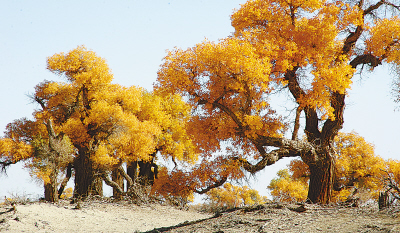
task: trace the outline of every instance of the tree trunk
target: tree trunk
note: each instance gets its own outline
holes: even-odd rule
[[[74,198],[85,198],[90,195],[102,195],[102,179],[99,177],[95,178],[95,170],[91,161],[90,160],[89,154],[86,148],[84,149],[79,149],[79,156],[75,159],[74,163],[75,175],[75,183]]]
[[[148,185],[150,186],[153,185],[155,178],[157,178],[158,168],[158,166],[152,161],[140,161],[138,162],[139,168],[139,173],[138,178],[139,176],[139,181],[143,187]]]
[[[50,182],[44,184],[44,192],[45,200],[49,202],[54,202],[58,201],[57,188],[56,176],[53,172],[50,176]]]
[[[122,175],[120,173],[118,168],[117,168],[112,171],[112,181],[119,185],[123,192],[124,188],[124,179]],[[113,189],[113,197],[118,199],[122,197],[122,194],[119,192],[114,188]]]
[[[330,201],[333,188],[334,178],[335,159],[329,153],[322,161],[316,164],[309,165],[310,172],[310,176],[308,196],[308,201],[312,203],[328,204]]]
[[[72,164],[69,164],[67,168],[66,175],[66,176],[63,180],[58,191],[58,198],[61,198],[61,196],[66,186],[72,175]]]
[[[103,179],[99,176],[95,176],[93,181],[91,185],[90,186],[90,195],[94,195],[103,196]]]
[[[389,192],[380,192],[379,195],[378,203],[379,207],[379,210],[381,210],[389,207],[390,205],[390,199]]]
[[[136,183],[137,177],[138,162],[136,161],[132,162],[127,164],[127,175],[132,179],[133,183]],[[130,187],[128,183],[128,185],[128,190]]]

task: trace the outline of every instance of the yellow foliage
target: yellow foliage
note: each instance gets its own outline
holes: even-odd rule
[[[22,160],[32,157],[33,153],[33,149],[32,146],[24,142],[17,141],[10,138],[4,138],[0,139],[0,157],[2,161],[6,162],[15,163]]]
[[[74,188],[70,187],[66,189],[65,189],[61,195],[60,198],[63,199],[68,199],[72,197],[73,195],[73,189]]]
[[[369,51],[373,54],[379,57],[383,56],[387,56],[387,62],[393,62],[398,65],[400,64],[399,60],[400,56],[400,42],[399,44],[400,36],[400,19],[398,16],[394,16],[394,17],[387,19],[376,20],[375,26],[371,27],[370,32],[371,36],[366,42]]]
[[[235,186],[229,183],[225,183],[222,187],[213,189],[206,193],[208,200],[214,205],[221,207],[231,208],[245,206],[260,204],[266,203],[268,197],[260,196],[257,190],[250,189],[246,186]]]
[[[87,50],[84,46],[80,46],[66,54],[62,53],[56,54],[51,57],[47,59],[47,68],[56,74],[65,75],[68,80],[78,86],[84,85],[91,89],[97,89],[101,88],[104,84],[108,84],[112,81],[113,77],[107,64],[105,60],[99,57],[95,52]]]
[[[204,102],[199,111],[203,112],[202,117],[191,118],[191,127],[196,137],[196,143],[201,146],[207,151],[214,151],[219,145],[218,141],[233,138],[240,126],[249,138],[259,135],[276,136],[281,134],[285,127],[281,119],[276,117],[274,111],[270,110],[268,104],[263,97],[271,91],[270,83],[272,80],[270,76],[271,68],[269,57],[264,58],[259,55],[256,48],[249,41],[236,38],[228,38],[216,43],[206,41],[184,51],[179,49],[169,52],[162,67],[158,73],[158,83],[155,90],[164,96],[168,93],[176,93],[188,98],[191,105],[194,109],[200,102]],[[210,143],[210,134],[214,135],[215,141]],[[217,114],[221,111],[227,115]],[[216,112],[217,106],[220,110]],[[260,111],[264,113],[259,116]]]
[[[358,181],[354,184],[361,188],[368,189],[374,197],[377,197],[379,191],[383,189],[382,179],[383,175],[382,170],[384,170],[386,166],[386,162],[379,156],[375,154],[373,145],[365,141],[364,138],[355,133],[347,133],[349,134],[340,133],[335,140],[337,155],[337,175],[341,182],[345,184],[353,182],[354,179]]]
[[[278,171],[278,178],[272,179],[268,187],[271,191],[271,195],[278,201],[291,202],[297,201],[297,202],[301,201],[305,201],[307,197],[307,185],[303,182],[299,180],[295,180],[291,178],[288,169],[285,169]]]
[[[157,139],[157,147],[166,160],[169,157],[182,161],[193,163],[197,160],[198,153],[193,142],[193,135],[188,134],[188,123],[191,118],[189,105],[185,103],[180,95],[170,95],[161,97],[151,93],[143,93],[143,107],[139,114],[139,118],[154,122],[161,128],[161,133]]]
[[[120,162],[142,159],[147,159],[155,150],[156,141],[154,139],[160,134],[161,130],[154,122],[138,120],[138,115],[141,109],[143,89],[133,86],[128,88],[115,84],[111,84],[113,77],[107,65],[105,60],[96,55],[93,51],[88,51],[85,47],[81,46],[65,54],[61,53],[48,58],[48,69],[56,74],[65,75],[69,83],[46,82],[37,86],[37,97],[46,101],[47,105],[42,113],[48,112],[59,124],[60,130],[68,135],[76,148],[86,148],[90,153],[89,157],[97,167],[109,168]]]
[[[400,161],[398,160],[389,159],[388,161],[387,172],[392,175],[392,177],[397,184],[400,184]]]

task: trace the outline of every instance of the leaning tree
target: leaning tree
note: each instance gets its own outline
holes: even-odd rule
[[[395,0],[377,0],[337,1],[315,0],[251,0],[241,6],[231,17],[235,31],[233,35],[218,42],[206,41],[186,50],[178,49],[169,51],[158,73],[157,91],[164,94],[178,93],[185,97],[191,105],[195,115],[192,120],[193,128],[192,132],[197,135],[197,142],[207,158],[212,161],[212,152],[224,151],[222,158],[240,170],[245,170],[252,173],[259,171],[285,157],[299,157],[309,166],[310,172],[308,198],[311,203],[329,203],[335,180],[335,151],[333,147],[333,140],[343,126],[344,120],[345,99],[352,82],[353,76],[365,68],[373,69],[385,63],[398,67],[400,63],[400,19],[398,15],[400,8],[400,2]],[[276,101],[269,101],[276,95],[286,95],[293,100],[295,107],[291,119],[277,113]],[[230,175],[225,173],[214,177],[210,185],[221,185]],[[299,140],[298,131],[303,126],[306,140]],[[304,123],[299,122],[304,113]],[[291,136],[287,136],[291,127]],[[227,166],[225,162],[220,166]]]

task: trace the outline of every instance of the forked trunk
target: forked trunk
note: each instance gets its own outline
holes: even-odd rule
[[[333,188],[334,178],[334,174],[335,162],[334,157],[330,154],[326,154],[328,155],[324,155],[324,159],[316,164],[309,165],[310,172],[310,176],[308,196],[308,201],[312,203],[327,204],[331,201],[331,196]]]

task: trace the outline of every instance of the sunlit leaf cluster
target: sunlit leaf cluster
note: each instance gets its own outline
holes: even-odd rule
[[[271,190],[271,194],[276,201],[287,202],[295,202],[304,201],[307,196],[307,185],[304,181],[295,179],[290,176],[288,169],[283,169],[277,172],[278,177],[271,180],[270,184],[269,184],[267,188]]]
[[[219,207],[228,208],[242,207],[245,206],[261,204],[265,203],[268,199],[264,196],[260,196],[257,190],[251,189],[246,186],[236,186],[229,183],[226,183],[221,187],[213,189],[206,193],[207,197],[207,200],[211,205]]]

